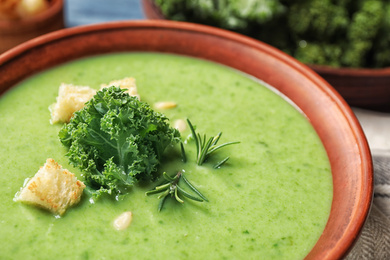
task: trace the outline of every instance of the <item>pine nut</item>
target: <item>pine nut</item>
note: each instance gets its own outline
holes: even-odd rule
[[[169,109],[174,108],[178,105],[174,102],[166,101],[162,102],[158,102],[154,104],[154,107],[157,109]]]
[[[186,120],[180,119],[179,119],[175,121],[174,124],[174,128],[175,128],[180,132],[184,132],[187,126],[186,122],[184,121]]]
[[[118,230],[124,230],[124,229],[128,228],[131,223],[132,219],[132,212],[128,211],[126,212],[125,212],[120,215],[115,219],[113,224],[115,229]]]

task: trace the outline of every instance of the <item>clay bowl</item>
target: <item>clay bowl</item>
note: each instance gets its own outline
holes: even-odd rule
[[[319,240],[308,255],[306,259],[338,259],[346,255],[357,239],[368,214],[372,199],[373,185],[372,163],[369,148],[359,123],[348,105],[342,98],[328,83],[309,68],[278,50],[265,44],[244,36],[216,28],[193,24],[167,21],[152,21],[138,21],[120,22],[65,29],[40,37],[14,48],[0,56],[0,94],[4,92],[25,78],[56,65],[75,59],[88,56],[114,52],[137,51],[171,53],[201,58],[226,65],[262,80],[274,87],[294,102],[308,118],[320,137],[328,154],[333,175],[334,193],[330,216],[325,229]]]
[[[379,69],[341,68],[333,68],[328,66],[308,65],[332,85],[337,90],[350,106],[355,106],[363,108],[389,112],[390,110],[390,67]],[[153,0],[142,0],[142,5],[145,16],[149,19],[166,19],[159,8],[154,2]]]
[[[1,53],[19,44],[28,40],[47,33],[60,29],[64,28],[63,5],[63,0],[52,0],[48,9],[40,13],[28,18],[16,20],[0,20],[0,53]]]
[[[363,108],[387,112],[390,112],[390,67],[380,69],[334,68],[325,66],[311,65],[310,67],[330,83],[345,99],[351,106],[355,106]]]

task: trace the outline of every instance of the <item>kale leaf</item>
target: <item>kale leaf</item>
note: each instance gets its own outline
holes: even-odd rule
[[[186,1],[180,0],[154,0],[155,4],[160,8],[163,15],[169,19],[206,24],[238,32],[265,42],[278,48],[305,63],[310,64],[327,65],[335,67],[357,67],[378,68],[390,66],[390,0],[384,0],[190,0]]]
[[[67,155],[71,164],[84,171],[85,184],[90,192],[97,197],[103,193],[118,195],[123,193],[136,182],[143,181],[153,181],[164,150],[170,145],[180,141],[180,133],[175,129],[170,127],[167,118],[162,114],[154,111],[147,103],[139,101],[138,98],[130,96],[118,87],[109,87],[97,92],[95,96],[85,104],[84,108],[79,111],[75,112],[69,123],[63,126],[59,133],[60,140],[64,146],[69,149]]]

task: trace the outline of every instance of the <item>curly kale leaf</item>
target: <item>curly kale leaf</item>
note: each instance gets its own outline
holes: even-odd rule
[[[337,1],[329,0],[302,0],[300,1],[295,1],[289,6],[288,19],[289,33],[296,42],[296,50],[291,51],[295,57],[303,62],[310,64],[324,64],[336,67],[371,67],[375,66],[372,56],[375,51],[373,44],[383,23],[384,15],[384,0],[356,0],[358,1],[344,0]]]
[[[345,40],[345,35],[351,20],[347,5],[350,3],[346,1],[340,1],[337,3],[331,0],[303,0],[301,1],[292,1],[289,7],[287,27],[292,39],[294,39],[296,47],[292,43],[291,48],[294,49],[290,52],[299,60],[308,64],[314,64],[329,65],[337,67],[341,65],[340,61],[343,51],[343,47]]]
[[[375,50],[373,54],[373,59],[372,63],[377,67],[383,67],[390,66],[390,47],[389,49],[390,43],[390,0],[385,3],[384,13],[383,18],[382,25],[374,42],[373,50]]]
[[[368,56],[372,50],[373,42],[381,26],[383,20],[384,8],[384,2],[381,0],[365,0],[360,3],[359,8],[353,15],[347,34],[347,44],[345,48],[345,52],[342,58],[342,63],[348,66],[355,67],[365,67],[367,62]]]
[[[343,53],[341,46],[337,44],[321,43],[315,43],[303,41],[302,47],[298,47],[295,53],[295,57],[302,62],[309,64],[328,65],[336,67],[340,67],[340,59]]]
[[[168,19],[181,20],[212,25],[241,33],[265,42],[280,49],[307,64],[314,64],[329,65],[335,67],[383,67],[390,66],[389,6],[390,0],[190,0],[186,1],[178,0],[153,0]]]
[[[201,23],[233,30],[245,30],[248,26],[250,27],[252,22],[263,24],[279,16],[285,12],[285,8],[279,1],[271,0],[193,0],[189,1],[175,0],[155,0],[155,3],[160,7],[163,14],[173,20],[182,20]]]
[[[61,141],[65,147],[69,148],[67,155],[71,164],[83,170],[86,184],[91,192],[97,196],[103,193],[118,195],[123,193],[135,183],[141,180],[149,181],[154,180],[156,171],[164,151],[169,145],[179,142],[181,134],[175,129],[170,127],[165,116],[160,113],[153,111],[147,103],[141,102],[135,97],[131,97],[120,89],[115,87],[110,87],[97,92],[93,99],[87,102],[84,108],[76,112],[68,124],[64,125],[60,131],[59,136]]]
[[[349,14],[347,9],[339,4],[340,3],[335,4],[330,0],[311,0],[309,1],[293,1],[293,4],[289,7],[288,20],[288,26],[295,36],[306,41],[328,41],[334,37],[338,37],[345,32],[350,22]]]

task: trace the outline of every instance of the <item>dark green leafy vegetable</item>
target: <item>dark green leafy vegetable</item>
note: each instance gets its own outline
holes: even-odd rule
[[[353,15],[348,29],[346,34],[348,43],[341,61],[342,64],[350,64],[351,67],[361,67],[365,66],[366,61],[368,58],[369,53],[372,49],[374,40],[378,33],[383,19],[384,1],[378,0],[360,1],[356,11]]]
[[[285,7],[277,0],[238,1],[226,0],[192,0],[188,1],[178,0],[154,0],[161,8],[164,15],[166,15],[175,20],[198,22],[216,26],[233,30],[240,30],[245,29],[254,22],[265,23],[282,14],[285,12]]]
[[[206,24],[231,30],[259,39],[276,47],[304,62],[310,64],[330,65],[336,67],[381,67],[390,66],[390,0],[384,0],[252,0],[193,0],[189,1],[175,0],[154,0],[161,9],[163,14],[170,19],[187,21]]]
[[[150,195],[154,194],[161,193],[158,197],[160,201],[158,208],[160,212],[166,200],[170,195],[174,198],[180,203],[184,203],[184,201],[179,195],[186,197],[189,199],[200,202],[207,201],[207,198],[198,191],[193,184],[191,184],[185,176],[183,172],[179,171],[174,177],[171,177],[164,172],[163,176],[166,181],[163,183],[157,186],[152,190],[146,192],[146,195]],[[192,124],[188,118],[187,121],[191,131],[191,136],[195,143],[197,152],[196,164],[201,165],[206,161],[211,154],[220,149],[228,145],[235,144],[240,142],[230,142],[219,145],[217,144],[222,134],[222,131],[214,137],[207,139],[206,134],[202,137],[196,133],[195,128]],[[182,180],[191,191],[197,195],[192,195],[180,186],[179,187],[179,182]],[[180,143],[181,147],[182,161],[187,163],[187,159],[183,143]],[[221,161],[217,163],[214,167],[215,169],[221,167],[229,158],[228,156]]]
[[[192,183],[191,184],[182,172],[178,172],[174,177],[169,176],[164,171],[163,176],[166,181],[160,185],[159,185],[152,190],[146,192],[146,195],[150,195],[162,193],[158,197],[160,201],[158,208],[158,212],[162,209],[166,199],[170,196],[180,203],[184,203],[184,200],[179,196],[181,195],[189,199],[200,202],[207,201],[208,203],[208,199],[198,191]],[[186,191],[180,183],[181,179],[185,183],[188,188],[195,194],[193,195]]]
[[[382,21],[382,23],[375,41],[374,40],[374,44],[373,48],[376,52],[373,52],[373,59],[372,63],[377,65],[377,67],[381,67],[390,66],[390,30],[390,1],[389,1],[385,4],[384,13],[384,18]]]
[[[160,113],[153,111],[147,103],[141,102],[135,97],[131,97],[122,90],[115,87],[110,87],[97,92],[93,99],[87,102],[84,108],[76,112],[68,124],[64,125],[59,134],[60,139],[64,146],[70,149],[67,154],[71,164],[84,171],[85,182],[89,190],[96,196],[105,193],[117,195],[122,194],[137,181],[153,181],[156,177],[156,171],[163,153],[168,146],[180,141],[180,135],[178,131],[170,127],[165,116]]]

